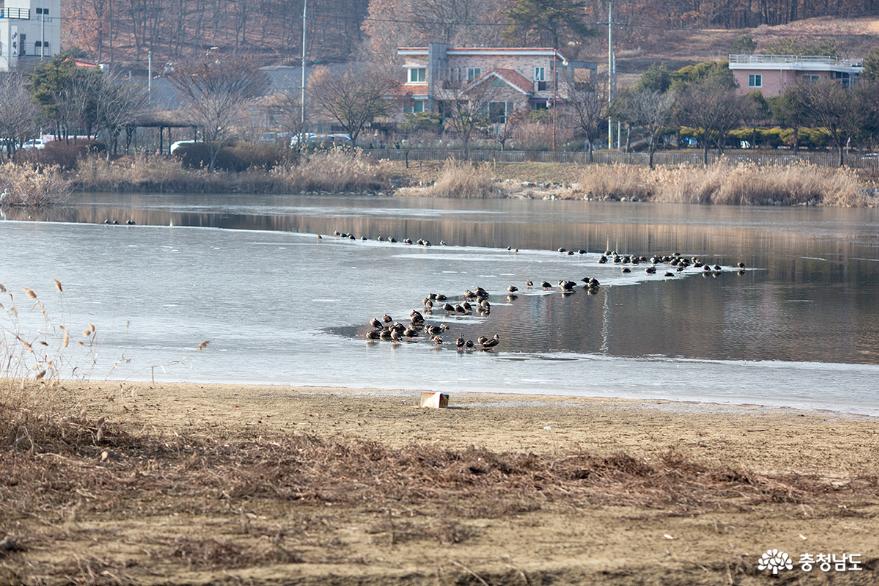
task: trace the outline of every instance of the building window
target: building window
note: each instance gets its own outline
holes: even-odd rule
[[[534,67],[534,81],[541,82],[546,81],[545,76],[545,67]]]
[[[410,113],[414,114],[421,113],[428,111],[426,105],[428,100],[424,99],[414,99],[406,104],[404,109],[405,113]]]
[[[422,67],[412,68],[408,70],[409,74],[408,79],[409,83],[424,83],[426,80],[426,68]]]
[[[507,114],[507,102],[491,102],[489,105],[489,122],[495,124],[503,124],[506,122]]]
[[[37,15],[41,15],[48,16],[49,14],[49,9],[47,8],[36,8],[36,13]]]
[[[749,74],[748,79],[748,87],[753,88],[760,88],[763,86],[762,81],[762,74]]]
[[[471,67],[467,69],[467,81],[472,81],[481,77],[482,73],[481,68],[475,67]]]
[[[802,76],[805,81],[811,83],[816,83],[820,80],[820,76],[816,74],[805,74]]]

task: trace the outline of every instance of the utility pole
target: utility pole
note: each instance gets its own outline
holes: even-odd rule
[[[152,52],[150,48],[148,51],[148,103],[151,103],[151,96],[152,74]]]
[[[614,73],[615,67],[613,45],[613,0],[609,0],[608,5],[608,105],[610,105],[614,95]],[[608,120],[608,149],[613,149],[613,122],[609,115]]]
[[[306,110],[306,46],[307,24],[307,8],[308,0],[303,0],[302,27],[301,67],[301,116],[300,120],[301,128],[300,142],[304,137]],[[301,141],[299,146],[302,146]]]
[[[40,46],[41,44],[40,51],[40,58],[41,62],[44,58],[45,46],[45,8],[41,13],[41,26],[40,39],[41,37]]]

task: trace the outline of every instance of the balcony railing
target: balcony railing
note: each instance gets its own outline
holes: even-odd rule
[[[15,8],[11,7],[12,8],[0,8],[0,19],[13,19],[30,20],[30,9]]]
[[[831,56],[785,55],[741,54],[731,54],[729,57],[729,64],[777,64],[781,63],[788,64],[804,63],[809,64],[837,66],[861,66],[860,60],[842,59]]]

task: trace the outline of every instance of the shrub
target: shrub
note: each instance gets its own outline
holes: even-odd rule
[[[56,166],[65,171],[71,170],[75,168],[79,160],[91,154],[106,152],[106,145],[94,140],[69,142],[60,140],[47,142],[43,150],[35,150],[19,151],[19,161],[40,165]]]
[[[221,147],[217,155],[214,166],[216,170],[235,172],[241,172],[254,168],[269,170],[285,161],[290,152],[285,145],[269,144],[238,143]],[[182,161],[184,167],[192,169],[209,168],[211,156],[211,146],[207,143],[192,143],[181,145],[175,152],[175,156]]]
[[[529,121],[521,124],[514,128],[513,132],[512,141],[514,148],[529,150],[547,150],[553,147],[554,142],[556,146],[570,141],[573,137],[573,131],[569,128],[557,127],[554,132],[552,122],[537,122]]]
[[[68,183],[62,176],[60,170],[57,166],[38,166],[27,163],[19,163],[7,162],[0,165],[0,207],[13,206],[38,207],[60,203],[67,199],[70,192],[70,187]]]

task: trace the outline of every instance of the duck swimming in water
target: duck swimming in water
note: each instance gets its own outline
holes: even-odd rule
[[[381,338],[381,333],[383,332],[376,330],[371,330],[366,333],[366,339],[371,341],[378,340]]]
[[[499,343],[499,334],[496,333],[491,339],[486,340],[481,343],[483,349],[487,350],[497,346]]]
[[[369,323],[369,325],[375,329],[381,329],[383,326],[381,321],[376,318],[373,318]]]
[[[543,289],[548,289],[552,288],[552,286],[549,282],[545,281],[543,281],[541,285]]]
[[[527,280],[525,284],[526,284],[526,287],[531,288],[533,287],[533,281],[531,280]]]
[[[520,290],[515,286],[513,285],[511,285],[507,288],[507,292],[510,293],[515,293]]]

